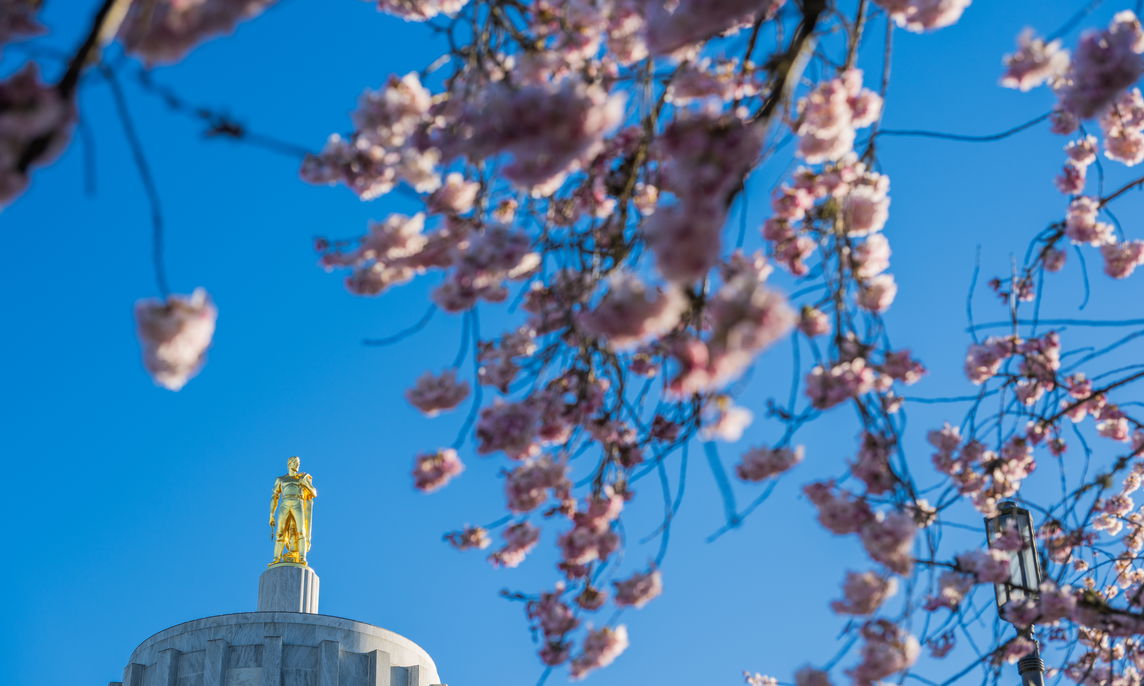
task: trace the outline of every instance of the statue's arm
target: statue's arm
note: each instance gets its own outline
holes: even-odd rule
[[[270,527],[275,525],[274,516],[279,499],[281,488],[281,481],[276,480],[270,504]]]
[[[304,485],[308,490],[310,492],[311,498],[317,497],[318,493],[312,482],[312,477],[310,474],[306,474],[303,480],[304,481]]]

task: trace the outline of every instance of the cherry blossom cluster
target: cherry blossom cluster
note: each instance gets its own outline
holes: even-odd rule
[[[191,2],[180,0],[159,0],[155,2],[132,2],[120,30],[120,39],[128,50],[138,55],[151,64],[175,62],[183,58],[193,47],[207,39],[233,32],[239,22],[259,15],[277,0],[198,0]]]
[[[10,203],[26,188],[31,165],[49,163],[61,152],[68,140],[75,121],[75,105],[55,88],[41,82],[38,69],[34,63],[30,63],[0,83],[0,206]]]
[[[217,311],[204,289],[197,289],[189,296],[172,295],[164,300],[152,299],[141,300],[134,306],[138,334],[142,345],[144,366],[158,384],[170,390],[179,390],[200,371],[215,330]]]

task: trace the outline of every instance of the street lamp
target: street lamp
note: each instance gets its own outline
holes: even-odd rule
[[[1011,602],[1037,598],[1042,576],[1039,559],[1036,551],[1033,524],[1030,512],[1011,501],[999,503],[997,516],[985,520],[989,546],[993,547],[997,538],[1013,528],[1020,535],[1021,549],[1004,551],[1009,556],[1010,574],[1008,581],[994,584],[999,613]],[[1033,626],[1018,629],[1019,634],[1033,643],[1033,651],[1017,663],[1023,686],[1044,686],[1045,665],[1039,654],[1037,641],[1033,638]]]

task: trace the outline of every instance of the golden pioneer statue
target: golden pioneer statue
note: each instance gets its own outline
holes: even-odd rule
[[[269,525],[272,529],[272,539],[274,543],[274,558],[270,564],[291,564],[306,565],[306,557],[311,545],[313,499],[318,495],[310,475],[299,471],[300,458],[295,456],[288,459],[288,473],[276,479],[271,501]]]

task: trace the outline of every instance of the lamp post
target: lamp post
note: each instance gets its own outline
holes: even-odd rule
[[[1022,544],[1020,549],[1005,551],[1009,557],[1010,575],[1008,581],[995,584],[996,601],[1000,614],[1010,602],[1037,598],[1042,576],[1039,559],[1036,551],[1033,524],[1030,512],[1011,501],[999,503],[997,516],[985,520],[989,547],[993,547],[997,538],[1013,527],[1018,533]],[[1044,686],[1045,665],[1039,654],[1037,641],[1033,637],[1033,626],[1024,629],[1018,628],[1019,634],[1033,643],[1033,651],[1017,663],[1023,686]]]

